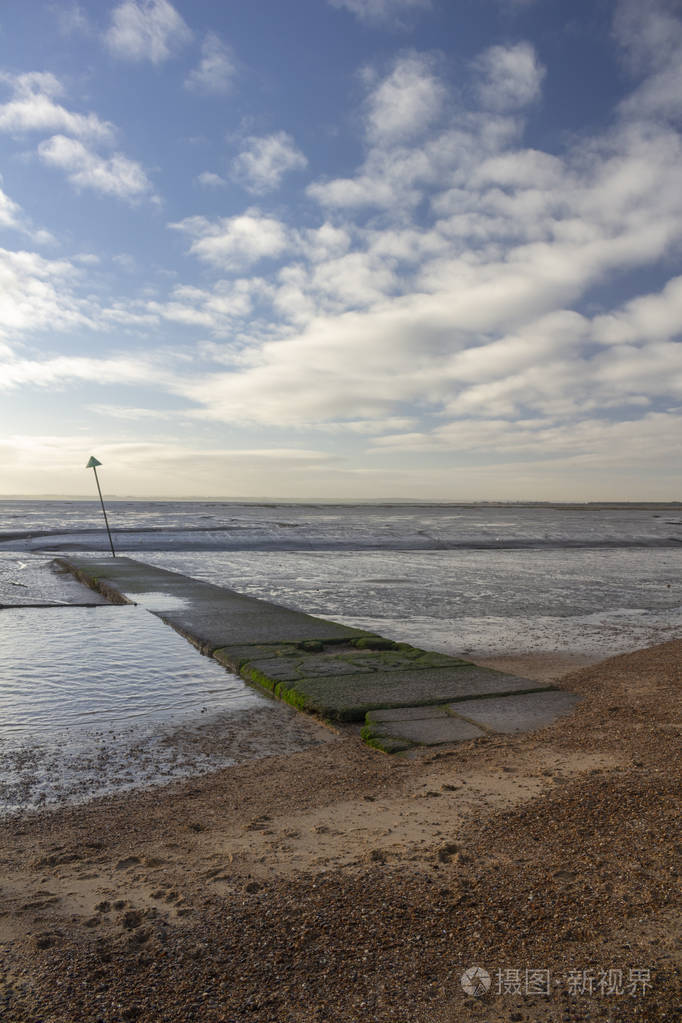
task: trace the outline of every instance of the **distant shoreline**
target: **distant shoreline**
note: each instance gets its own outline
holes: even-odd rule
[[[616,501],[596,500],[581,502],[568,502],[545,500],[434,500],[415,500],[406,498],[346,499],[329,498],[255,497],[215,497],[211,496],[165,497],[148,496],[142,497],[109,495],[106,501],[116,503],[152,503],[156,504],[193,503],[243,505],[269,507],[293,506],[372,507],[401,507],[502,508],[547,508],[561,511],[602,510],[637,510],[682,509],[682,500],[654,501]],[[0,502],[32,502],[99,503],[90,495],[76,495],[72,496],[45,494],[35,495],[11,495],[0,495]]]

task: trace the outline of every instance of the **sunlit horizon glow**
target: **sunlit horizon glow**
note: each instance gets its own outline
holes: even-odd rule
[[[133,498],[487,501],[675,501],[680,495],[682,416],[682,11],[674,0],[574,0],[479,0],[304,0],[238,5],[141,0],[25,3],[7,0],[0,15],[6,57],[0,67],[0,496],[88,497],[86,460],[98,456],[104,494]]]

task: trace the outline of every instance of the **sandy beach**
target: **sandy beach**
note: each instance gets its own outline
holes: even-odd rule
[[[580,668],[556,659],[528,660],[524,669],[583,695],[576,714],[534,734],[494,737],[422,753],[408,760],[373,752],[351,734],[289,756],[273,756],[172,785],[11,820],[1,831],[2,882],[0,1016],[4,1023],[103,1021],[415,1021],[588,1021],[669,1023],[680,1018],[679,912],[680,678],[682,643],[677,641]],[[464,970],[483,966],[491,980],[486,995],[472,996],[460,984]]]

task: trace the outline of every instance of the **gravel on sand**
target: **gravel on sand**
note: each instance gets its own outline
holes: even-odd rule
[[[285,756],[274,756],[159,788],[13,818],[0,834],[0,1019],[5,1023],[199,1023],[333,1021],[337,1023],[439,1023],[465,1021],[672,1023],[681,1019],[679,890],[681,761],[680,640],[592,665],[564,677],[560,684],[584,697],[574,714],[532,734],[488,737],[454,747],[425,750],[410,760],[376,754],[351,736]],[[478,966],[488,973],[491,985],[480,997],[463,990],[463,970]]]

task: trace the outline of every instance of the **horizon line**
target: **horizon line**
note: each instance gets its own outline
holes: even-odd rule
[[[682,499],[669,498],[664,500],[591,498],[582,500],[561,498],[411,498],[394,496],[388,497],[286,497],[273,495],[263,496],[246,495],[230,496],[193,495],[189,496],[148,495],[142,496],[109,494],[106,499],[113,502],[166,502],[170,503],[189,502],[266,504],[271,503],[288,504],[378,504],[439,505],[522,505],[579,506],[598,505],[613,507],[624,506],[669,506],[682,504]],[[97,503],[97,498],[89,494],[73,495],[44,493],[40,494],[15,494],[0,494],[0,501],[80,501]]]

